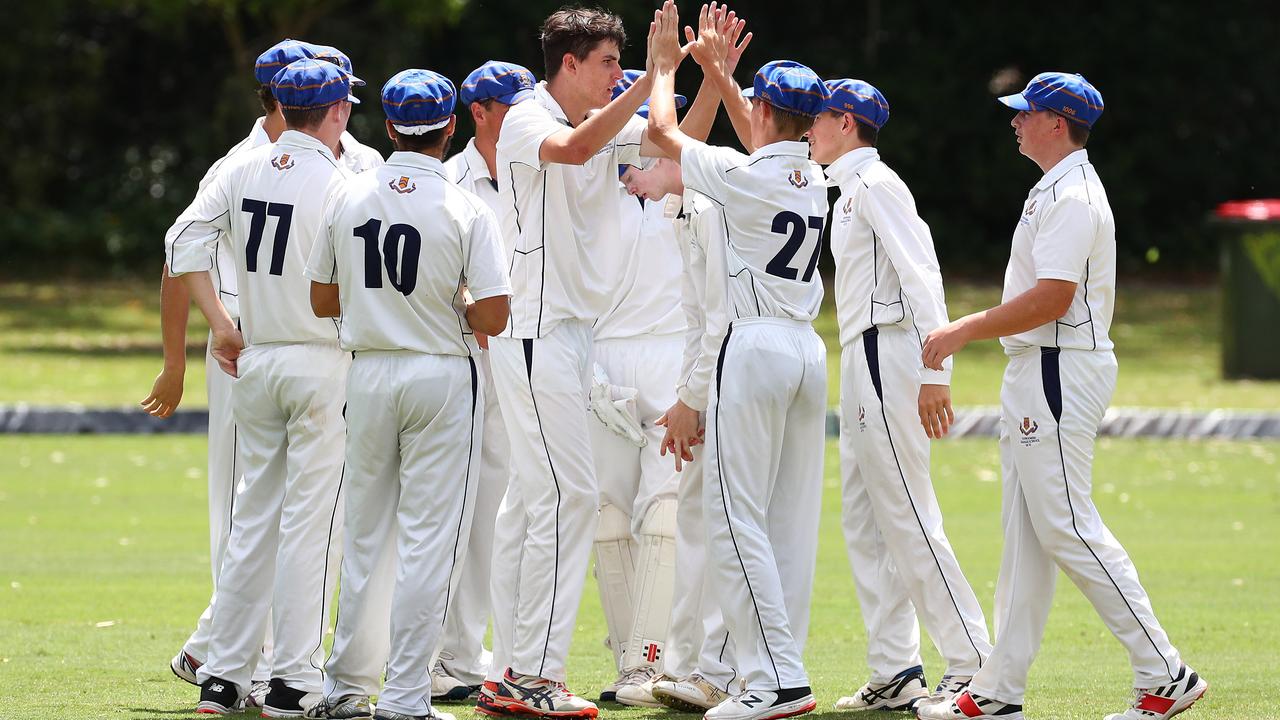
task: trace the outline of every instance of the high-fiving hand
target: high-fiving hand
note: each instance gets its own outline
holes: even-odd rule
[[[713,2],[701,8],[696,37],[693,27],[685,26],[685,37],[688,42],[687,49],[693,54],[695,61],[705,70],[716,70],[732,74],[752,37],[752,32],[742,36],[746,23],[725,5]]]
[[[648,58],[647,63],[649,71],[673,71],[689,52],[689,48],[681,46],[678,35],[679,23],[678,11],[672,0],[666,0],[661,9],[655,11],[654,19],[651,23],[648,38]]]

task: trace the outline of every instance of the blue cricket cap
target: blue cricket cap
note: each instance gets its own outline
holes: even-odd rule
[[[1000,102],[1016,110],[1025,111],[1048,110],[1061,115],[1072,122],[1091,128],[1103,112],[1104,103],[1100,92],[1080,74],[1057,72],[1045,72],[1035,76],[1021,93],[1000,97]]]
[[[446,77],[433,71],[421,69],[407,69],[398,73],[388,80],[382,89],[382,103],[385,114],[399,133],[414,135],[422,134],[445,127],[453,114],[457,94],[454,84]]]
[[[283,109],[306,109],[326,107],[340,101],[361,102],[350,93],[352,84],[359,80],[332,62],[310,58],[305,58],[291,63],[280,70],[270,81],[271,92]]]
[[[313,45],[314,58],[327,61],[336,64],[352,77],[352,85],[359,86],[364,86],[365,82],[354,76],[352,62],[348,56],[344,52],[333,46],[320,45]]]
[[[878,130],[886,123],[889,117],[889,104],[881,92],[869,83],[855,79],[826,80],[825,84],[830,93],[825,109],[833,112],[850,114],[859,121]]]
[[[624,70],[623,77],[615,86],[613,90],[612,98],[616,98],[628,89],[645,74],[642,70]],[[674,96],[677,109],[685,107],[688,101],[686,97],[682,95],[677,94]],[[649,103],[647,99],[637,111],[638,115],[647,118],[649,110]]]
[[[752,87],[743,91],[743,97],[760,99],[782,110],[814,118],[824,110],[830,94],[826,86],[813,70],[801,64],[787,60],[777,60],[766,64],[755,74]]]
[[[532,96],[536,82],[534,75],[525,67],[517,64],[498,61],[488,61],[467,76],[458,92],[458,99],[464,106],[468,106],[473,102],[492,100],[508,105],[513,105]]]
[[[268,85],[281,69],[293,62],[302,59],[314,57],[317,46],[303,41],[286,39],[269,48],[258,57],[255,63],[255,77],[260,85]]]

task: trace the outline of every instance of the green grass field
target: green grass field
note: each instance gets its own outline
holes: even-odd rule
[[[208,568],[203,439],[198,437],[120,437],[0,436],[0,568],[0,718],[173,718],[190,714],[197,696],[195,689],[173,678],[167,666],[208,598]],[[1186,657],[1211,683],[1210,693],[1187,718],[1278,718],[1273,670],[1280,662],[1280,474],[1280,443],[1206,443],[1103,440],[1099,446],[1094,495],[1110,526],[1135,559],[1161,620]],[[1027,717],[1095,720],[1122,707],[1129,698],[1127,658],[1076,590],[1062,577],[1041,655],[1032,672]],[[838,475],[833,443],[829,448],[819,561],[807,662],[822,709],[864,680],[864,639],[840,536]],[[994,440],[967,440],[936,443],[934,471],[950,537],[988,612],[1000,554],[998,460]],[[593,584],[587,586],[572,653],[570,688],[592,694],[611,677],[611,658],[601,643],[604,629]],[[656,718],[666,713],[607,707],[605,717]],[[936,652],[926,647],[926,666],[931,682],[941,669]],[[460,720],[472,720],[471,710],[455,705]]]
[[[144,282],[96,284],[92,286],[0,283],[0,403],[64,404],[77,403],[89,406],[133,405],[146,396],[161,365],[158,305],[158,278]],[[1173,288],[1128,287],[1121,286],[1113,332],[1121,367],[1114,406],[1273,409],[1280,406],[1280,382],[1223,381],[1219,376],[1220,295],[1215,287]],[[996,405],[1005,359],[997,343],[992,341],[971,345],[956,359],[952,401],[957,405]],[[205,406],[203,321],[193,308],[184,406]],[[949,310],[953,318],[991,305],[999,301],[999,288],[953,283],[948,289]],[[829,345],[830,403],[835,406],[838,393],[839,344],[828,292],[827,306],[817,325]]]

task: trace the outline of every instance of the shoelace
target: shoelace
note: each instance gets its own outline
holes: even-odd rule
[[[649,680],[652,675],[652,669],[642,666],[625,671],[618,681],[618,685],[623,685],[634,684],[638,685]]]

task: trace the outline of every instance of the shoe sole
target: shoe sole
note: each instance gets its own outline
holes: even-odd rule
[[[715,705],[705,705],[699,704],[668,692],[659,692],[656,688],[653,695],[658,702],[667,707],[689,713],[704,713]]]
[[[220,704],[207,701],[202,701],[197,706],[195,712],[198,714],[203,714],[226,715],[232,713],[233,709],[225,707]]]
[[[897,712],[914,712],[916,707],[929,699],[929,695],[922,695],[908,700],[902,703],[897,703],[881,702],[873,705],[861,706],[842,707],[839,700],[833,707],[834,709],[844,712],[878,711]],[[852,700],[855,698],[847,698]]]
[[[300,718],[305,716],[305,711],[282,710],[277,708],[271,708],[267,706],[263,706],[261,713],[261,717],[266,718]]]
[[[656,699],[651,701],[626,699],[621,697],[617,697],[616,702],[622,705],[630,707],[659,708],[666,707],[662,703],[657,701]]]
[[[816,709],[817,705],[816,699],[811,699],[804,705],[757,717],[750,718],[750,720],[779,720],[809,713]],[[717,720],[714,718],[707,718],[704,714],[704,720]]]
[[[464,686],[466,685],[453,688],[441,695],[432,695],[432,702],[458,702],[463,701],[469,698],[479,690],[480,686]]]
[[[475,711],[493,717],[504,717],[519,716],[557,718],[594,718],[598,716],[598,708],[591,708],[586,710],[573,712],[550,712],[531,707],[522,703],[505,701],[495,698],[487,698],[477,705]]]

